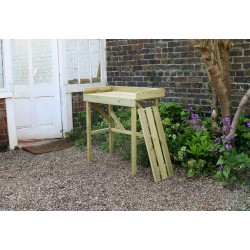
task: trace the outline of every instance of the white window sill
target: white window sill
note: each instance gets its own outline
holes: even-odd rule
[[[9,98],[13,98],[13,92],[8,91],[4,92],[1,92],[1,89],[0,92],[0,99]]]
[[[82,92],[83,92],[84,89],[94,87],[106,86],[106,83],[102,82],[98,83],[94,83],[90,84],[92,83],[86,84],[77,84],[67,85],[69,84],[64,85],[65,89],[66,94],[67,93]]]

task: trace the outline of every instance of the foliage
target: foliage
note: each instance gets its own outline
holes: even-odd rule
[[[235,137],[229,136],[229,132],[231,127],[229,118],[219,118],[217,122],[217,127],[212,126],[211,120],[205,116],[205,113],[199,108],[195,110],[191,108],[185,108],[183,105],[172,102],[159,104],[159,110],[163,126],[166,136],[169,150],[172,161],[175,165],[185,168],[189,178],[193,178],[200,175],[209,176],[218,181],[225,181],[230,184],[238,182],[250,186],[250,160],[249,156],[250,150],[250,119],[242,115],[239,121]],[[85,137],[86,126],[85,121],[85,113],[79,113],[74,119],[81,123],[81,127],[74,129],[66,134],[67,138],[74,141],[76,147],[82,147],[86,144]],[[114,134],[114,146],[123,159],[131,160],[131,143],[130,136],[119,134]],[[121,120],[125,129],[130,129],[131,123],[131,114],[129,108],[119,107],[115,107],[114,111]],[[149,166],[149,161],[146,146],[143,144],[138,146],[137,159],[138,164],[145,166]],[[93,129],[99,129],[107,126],[107,121],[96,112],[92,112]],[[108,150],[109,146],[107,132],[106,134],[96,135],[94,141],[98,141],[102,150]],[[138,117],[137,126],[137,131],[141,130],[140,122]]]
[[[164,102],[163,107],[160,108],[162,121],[168,141],[168,145],[172,160],[175,164],[183,167],[186,169],[188,177],[193,177],[201,175],[210,176],[219,181],[225,181],[229,183],[232,183],[237,181],[250,186],[250,170],[249,145],[250,121],[247,117],[242,116],[237,127],[237,136],[233,137],[228,135],[231,127],[229,118],[221,119],[221,118],[217,120],[218,125],[217,127],[213,127],[210,119],[206,118],[203,112],[199,108],[199,113],[191,108],[186,109],[186,108],[179,104],[172,103],[166,104]],[[169,117],[164,117],[165,115]]]
[[[130,161],[131,159],[131,140],[130,136],[122,134],[119,134],[115,133],[114,136],[114,146],[115,148],[119,153],[123,159]],[[120,107],[114,107],[114,110],[117,116],[121,121],[126,130],[130,130],[131,124],[131,112],[130,108]],[[138,145],[137,150],[137,163],[144,166],[149,166],[149,160],[145,145]],[[109,147],[109,143],[107,137],[105,140],[101,141],[100,145],[102,149],[108,151]],[[140,131],[141,129],[139,118],[137,120],[137,131]]]
[[[249,119],[241,115],[239,121],[237,128],[237,134],[235,138],[235,144],[236,148],[240,151],[248,151],[250,154],[250,123]]]
[[[75,146],[81,148],[85,146],[86,142],[86,138],[85,134],[86,128],[86,124],[85,119],[86,121],[86,116],[85,112],[79,112],[74,118],[74,120],[80,123],[80,126],[71,130],[72,131],[66,132],[65,133],[65,138],[71,141],[73,141]]]
[[[74,128],[70,131],[69,132],[65,132],[65,138],[69,140],[74,142],[74,144],[76,147],[83,148],[86,144],[86,113],[84,112],[80,112],[75,115],[74,120],[79,123],[79,127]],[[92,113],[92,127],[93,129],[97,129],[100,127],[101,127],[105,126],[105,122],[102,117],[98,112],[94,110]]]

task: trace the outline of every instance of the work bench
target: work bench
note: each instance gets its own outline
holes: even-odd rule
[[[86,102],[86,125],[87,147],[87,160],[91,162],[92,156],[92,149],[91,136],[97,134],[107,132],[109,133],[109,153],[113,153],[114,149],[114,133],[119,133],[129,135],[131,136],[131,164],[132,176],[136,175],[137,169],[137,145],[142,141],[137,139],[137,137],[142,139],[146,144],[151,164],[159,166],[165,164],[163,167],[164,168],[171,163],[168,151],[165,147],[166,147],[166,143],[162,142],[162,137],[164,133],[162,129],[158,130],[158,126],[161,122],[158,113],[158,103],[160,98],[165,96],[165,90],[162,88],[127,87],[120,86],[105,86],[107,87],[86,88],[83,94],[84,101]],[[126,130],[120,120],[116,115],[113,109],[113,106],[121,106],[131,108],[131,130]],[[107,120],[109,127],[92,131],[91,112],[92,108],[94,108]],[[158,171],[152,168],[155,180],[158,181],[166,176],[172,176],[174,172],[168,173],[163,172],[162,178],[160,176],[161,171],[159,171],[159,175],[153,171]],[[142,101],[146,101],[148,100],[152,100],[152,109],[143,109],[141,103]],[[143,131],[137,131],[136,125],[137,121],[137,112],[139,114]],[[106,104],[108,107],[108,113],[103,109],[100,104]],[[164,150],[162,151],[162,145],[164,146]],[[159,149],[163,153],[159,154]],[[167,150],[167,157],[165,152]]]

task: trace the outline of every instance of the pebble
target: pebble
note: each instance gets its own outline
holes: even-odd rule
[[[246,208],[249,201],[249,194],[243,192],[238,190],[234,191],[224,188],[222,184],[205,177],[192,180],[188,179],[184,171],[179,168],[175,168],[175,176],[155,184],[150,168],[139,166],[136,176],[131,176],[131,171],[130,162],[121,159],[120,156],[115,154],[111,155],[101,150],[97,146],[93,147],[93,162],[87,163],[87,153],[86,148],[81,150],[73,146],[69,148],[55,152],[38,155],[33,155],[27,152],[21,150],[9,151],[0,153],[0,210],[30,211],[39,210],[54,211],[58,210],[63,211],[137,211],[195,211],[199,210],[208,211],[228,210]]]

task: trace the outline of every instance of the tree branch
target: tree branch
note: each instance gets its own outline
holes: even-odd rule
[[[240,102],[238,106],[237,110],[235,114],[232,122],[231,127],[229,134],[229,136],[235,136],[236,128],[240,117],[242,113],[244,108],[250,99],[250,87],[243,97]]]
[[[217,106],[217,97],[216,92],[213,85],[212,86],[212,98],[211,109],[212,111],[211,116],[212,126],[215,127],[217,126],[218,109]]]

